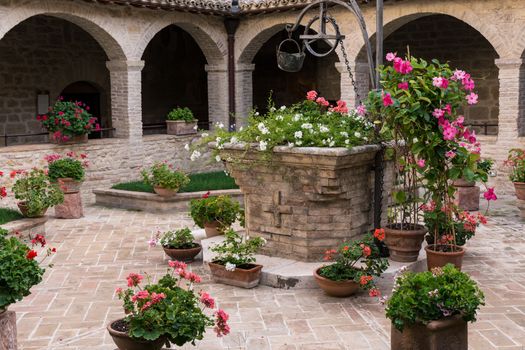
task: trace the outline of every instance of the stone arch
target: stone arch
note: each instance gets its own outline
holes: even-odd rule
[[[91,35],[100,45],[104,50],[110,60],[125,60],[127,56],[122,46],[116,38],[110,33],[111,31],[107,26],[108,21],[94,11],[93,6],[89,7],[83,4],[68,2],[57,2],[44,0],[26,4],[22,7],[10,8],[6,15],[2,17],[0,24],[0,40],[12,29],[27,19],[40,15],[45,15],[60,18],[77,25]]]
[[[155,36],[157,34],[164,29],[172,25],[178,26],[190,34],[197,43],[204,54],[208,65],[218,65],[225,64],[225,58],[227,55],[227,43],[225,33],[216,31],[217,26],[212,25],[204,20],[203,18],[185,13],[175,16],[166,17],[160,20],[157,19],[153,20],[141,35],[132,56],[138,58],[142,57],[148,45]],[[222,23],[217,23],[222,27]]]

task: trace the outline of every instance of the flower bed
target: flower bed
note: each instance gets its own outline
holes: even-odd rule
[[[0,208],[0,225],[2,225],[12,221],[19,220],[23,218],[23,216],[19,211],[9,208]]]

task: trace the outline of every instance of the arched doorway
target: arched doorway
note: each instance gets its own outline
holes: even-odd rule
[[[52,105],[70,81],[91,81],[103,91],[109,91],[110,87],[109,73],[106,68],[107,55],[97,41],[88,33],[78,26],[63,19],[42,15],[38,15],[23,21],[8,32],[0,41],[0,106],[0,135],[26,135],[24,136],[8,137],[8,144],[35,143],[46,141],[45,131],[36,119],[36,115],[43,112],[38,110],[38,96],[44,96]],[[109,106],[107,112],[101,111],[110,120]]]
[[[255,68],[253,74],[253,105],[261,112],[266,112],[267,102],[270,95],[277,106],[294,104],[304,99],[307,91],[316,90],[329,101],[333,103],[340,98],[340,74],[334,65],[338,60],[337,54],[333,52],[325,57],[319,58],[307,53],[302,70],[296,73],[284,72],[278,68],[276,60],[276,49],[280,43],[288,37],[288,33],[283,29],[271,37],[258,51],[253,61]],[[304,27],[300,27],[292,37],[299,42],[299,33],[304,32]],[[325,48],[326,44],[318,42],[320,52]],[[287,51],[297,50],[294,46],[283,48]]]
[[[111,119],[107,117],[109,110],[105,94],[102,94],[101,89],[89,82],[83,81],[79,81],[68,85],[62,92],[61,95],[65,101],[82,102],[86,105],[93,117],[97,118],[97,122],[103,130],[111,127]],[[108,137],[110,133],[107,131],[103,131],[99,132],[93,132],[89,135],[89,139],[94,138]]]
[[[142,74],[142,116],[144,134],[160,133],[165,132],[165,124],[166,116],[174,107],[188,107],[198,120],[200,128],[209,129],[207,74],[205,70],[206,58],[196,42],[190,34],[179,27],[171,24],[155,35],[146,48],[143,57],[145,64]]]

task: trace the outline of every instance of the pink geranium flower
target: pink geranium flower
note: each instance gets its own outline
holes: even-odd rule
[[[402,82],[398,84],[398,88],[404,90],[408,90],[409,86],[408,82]]]
[[[420,168],[424,168],[426,163],[424,159],[419,159],[416,163]]]
[[[306,96],[308,100],[315,101],[317,97],[317,92],[313,90],[309,91],[308,91]]]
[[[396,57],[396,53],[395,53],[390,52],[386,54],[386,60],[390,62],[394,60]]]
[[[440,118],[444,116],[445,112],[444,110],[437,108],[432,112],[432,114],[433,116],[439,119]]]
[[[365,115],[367,111],[366,106],[362,104],[360,104],[357,108],[356,110],[358,115],[362,116],[366,116]]]
[[[497,197],[494,191],[494,187],[490,188],[488,188],[486,192],[483,194],[485,199],[488,201],[495,200],[493,201],[497,200]]]
[[[384,94],[383,95],[383,104],[386,108],[387,107],[394,104],[394,103],[391,97],[390,93],[386,93]]]

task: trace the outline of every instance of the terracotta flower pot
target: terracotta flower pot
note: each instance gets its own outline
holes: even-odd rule
[[[421,323],[405,326],[402,333],[392,325],[391,328],[391,350],[430,350],[439,349],[464,350],[468,350],[468,324],[458,315],[442,319],[433,321],[425,325]]]
[[[427,230],[423,225],[414,225],[412,230],[398,229],[399,224],[392,224],[385,227],[385,237],[384,241],[388,248],[390,253],[390,258],[395,261],[402,262],[409,262],[416,261],[419,255],[419,252]]]
[[[222,283],[239,287],[246,288],[252,288],[256,287],[259,283],[262,269],[263,265],[254,264],[250,264],[246,269],[237,267],[234,271],[230,271],[226,270],[225,266],[214,262],[208,262],[211,272],[211,273],[215,282]]]
[[[195,134],[198,132],[195,128],[196,124],[197,126],[197,121],[188,122],[181,120],[171,121],[173,120],[166,120],[167,128],[167,134],[170,135],[178,135],[176,136],[187,135]]]
[[[157,186],[154,186],[153,188],[155,193],[162,197],[171,197],[175,196],[178,192],[178,188],[177,190],[168,189]]]
[[[192,248],[182,249],[176,249],[163,246],[163,249],[166,254],[167,255],[174,260],[189,262],[193,261],[195,256],[199,254],[202,249],[201,245],[197,243],[193,243],[196,245]]]
[[[212,237],[217,236],[222,234],[222,233],[219,229],[219,222],[215,221],[214,222],[208,223],[204,223],[204,227],[205,231],[207,237]]]
[[[525,182],[513,182],[517,199],[524,200],[525,200]]]
[[[453,186],[456,187],[472,187],[476,185],[476,182],[474,181],[468,181],[462,178],[461,178],[453,181]]]
[[[64,194],[73,193],[78,193],[83,182],[81,181],[77,181],[71,178],[58,178],[57,181]]]
[[[435,267],[442,267],[449,263],[453,264],[461,271],[463,257],[465,253],[465,249],[459,246],[451,245],[448,247],[454,247],[454,251],[444,252],[435,250],[436,245],[432,244],[433,245],[426,245],[425,249],[427,256],[427,267],[429,271]],[[437,245],[438,247],[441,245]]]
[[[41,212],[33,214],[34,215],[29,215],[27,206],[25,201],[20,201],[22,202],[18,202],[17,205],[20,211],[24,217],[30,218],[34,218],[43,217],[46,213],[48,209],[49,208],[45,208],[41,210]]]
[[[61,144],[65,145],[72,144],[87,143],[88,141],[88,134],[78,135],[72,136],[69,140],[65,141],[59,140],[54,138],[52,133],[49,134],[49,139],[51,143],[57,144]]]
[[[136,339],[132,338],[125,332],[113,328],[122,324],[123,320],[119,319],[111,322],[107,327],[109,333],[113,339],[114,342],[120,350],[160,350],[164,346],[166,342],[166,338],[162,337],[152,341]]]
[[[347,297],[352,295],[359,290],[359,284],[352,280],[342,281],[335,281],[328,279],[324,277],[318,273],[321,268],[316,269],[313,274],[316,282],[323,291],[328,295],[336,297]]]

